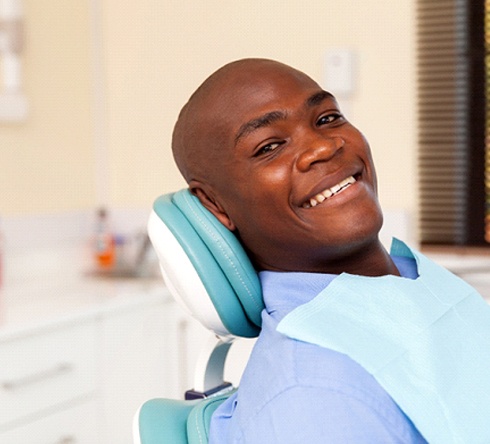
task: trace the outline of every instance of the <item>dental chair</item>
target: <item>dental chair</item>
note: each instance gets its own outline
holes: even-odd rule
[[[204,348],[198,360],[193,389],[186,392],[184,400],[161,399],[149,400],[140,407],[134,419],[134,443],[139,444],[182,444],[207,443],[209,434],[209,422],[215,409],[236,390],[231,384],[224,381],[224,365],[230,346],[237,337],[253,338],[257,336],[260,330],[263,305],[261,289],[257,274],[242,246],[234,235],[228,230],[186,189],[175,193],[162,196],[155,201],[148,225],[148,232],[160,262],[160,267],[167,287],[174,298],[193,316],[214,334],[211,340]]]

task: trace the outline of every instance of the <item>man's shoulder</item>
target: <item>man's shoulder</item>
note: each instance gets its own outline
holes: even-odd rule
[[[359,399],[366,399],[366,402],[391,402],[391,398],[372,376],[363,367],[346,355],[330,349],[288,338],[277,332],[272,332],[259,339],[257,343],[243,376],[238,393],[238,399],[242,398],[242,403],[249,404],[254,404],[267,402],[281,394],[286,394],[289,389],[296,387],[311,387],[355,397]]]

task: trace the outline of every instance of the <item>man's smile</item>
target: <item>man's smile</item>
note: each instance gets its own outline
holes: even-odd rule
[[[331,187],[326,189],[312,197],[302,204],[302,208],[311,208],[316,206],[322,203],[330,198],[335,195],[338,194],[356,182],[355,176],[349,176],[337,184]]]

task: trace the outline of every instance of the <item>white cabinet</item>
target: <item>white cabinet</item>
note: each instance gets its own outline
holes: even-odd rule
[[[0,343],[0,432],[5,431],[5,435],[0,433],[0,442],[7,444],[23,444],[70,442],[96,442],[92,438],[97,435],[95,423],[88,417],[86,425],[82,426],[75,421],[70,422],[65,419],[73,416],[65,412],[75,407],[87,410],[86,404],[94,405],[96,397],[96,325],[92,322],[83,322],[56,328],[45,328],[40,331],[18,336]],[[82,441],[83,436],[89,436],[92,441]]]
[[[139,406],[148,399],[155,397],[165,397],[169,395],[172,382],[169,377],[173,363],[168,350],[173,347],[170,343],[172,324],[171,309],[172,301],[161,302],[141,305],[124,309],[103,318],[100,333],[100,365],[100,384],[102,415],[104,422],[100,436],[103,443],[132,444],[132,420]]]
[[[0,444],[81,444],[132,443],[132,419],[139,406],[150,397],[169,396],[172,368],[168,350],[174,348],[166,336],[173,337],[168,331],[173,329],[172,318],[169,314],[173,303],[164,291],[157,295],[140,294],[125,299],[123,303],[103,304],[85,312],[11,334],[0,334]]]
[[[60,411],[46,415],[26,423],[24,426],[15,428],[0,435],[0,442],[7,444],[93,444],[102,443],[98,437],[98,428],[97,405],[95,401],[88,401],[72,407],[65,408]]]

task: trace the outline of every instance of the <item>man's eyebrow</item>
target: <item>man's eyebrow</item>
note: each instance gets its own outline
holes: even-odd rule
[[[245,136],[258,129],[269,125],[276,121],[285,119],[287,115],[285,111],[272,111],[261,116],[257,118],[251,120],[243,124],[239,129],[235,138],[235,144],[238,143],[239,139]]]
[[[287,113],[284,111],[273,111],[247,122],[240,127],[235,138],[235,146],[241,138],[260,128],[267,126],[279,120],[283,120],[287,117]],[[312,107],[317,105],[328,99],[336,99],[331,93],[322,90],[322,91],[316,93],[309,97],[305,102],[307,107]]]
[[[314,94],[307,99],[306,102],[307,107],[312,107],[317,105],[323,102],[324,100],[329,99],[335,99],[335,97],[330,93],[326,91],[321,91],[319,92]]]

